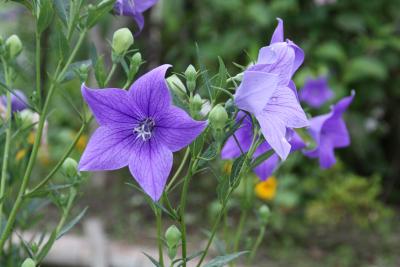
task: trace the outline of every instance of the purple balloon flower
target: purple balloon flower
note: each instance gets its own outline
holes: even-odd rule
[[[222,159],[233,159],[239,157],[243,153],[248,151],[250,147],[253,137],[252,124],[251,119],[243,112],[239,112],[236,121],[242,123],[240,127],[227,141],[222,149],[221,154]],[[275,171],[279,164],[280,160],[277,154],[275,152],[266,160],[259,165],[253,170],[258,177],[262,180],[265,180]],[[306,146],[303,141],[297,133],[289,129],[288,132],[288,139],[291,146],[291,152],[302,149]],[[271,147],[265,140],[256,150],[253,156],[255,158],[265,153],[271,149]]]
[[[327,78],[325,76],[321,76],[321,77],[314,79],[312,79],[308,78],[305,83],[304,86],[300,92],[300,100],[304,101],[305,102],[310,106],[316,108],[318,108],[322,106],[325,102],[329,100],[333,97],[333,93],[328,84]]]
[[[316,144],[316,148],[310,151],[306,151],[304,154],[311,158],[319,158],[319,163],[322,168],[329,168],[335,164],[336,160],[334,154],[334,149],[346,147],[350,145],[350,137],[342,116],[353,100],[355,93],[353,90],[351,95],[342,99],[335,105],[331,108],[331,112],[327,114],[315,117],[310,120],[311,125],[309,131]]]
[[[247,69],[244,73],[242,82],[235,95],[235,102],[238,107],[254,114],[260,124],[262,132],[267,142],[275,151],[281,159],[286,159],[291,150],[291,146],[287,139],[287,129],[294,128],[301,128],[309,125],[306,115],[301,107],[297,97],[297,91],[291,78],[302,63],[304,59],[304,52],[296,45],[290,41],[283,42],[283,24],[282,20],[278,19],[279,23],[274,33],[271,41],[271,45],[260,49],[258,59],[256,64]]]
[[[131,17],[135,20],[137,24],[139,29],[139,33],[141,32],[144,26],[144,18],[142,14],[142,13],[150,8],[158,2],[158,0],[117,0],[114,7],[115,12],[120,15],[123,16],[127,16]]]
[[[158,200],[162,194],[173,163],[173,152],[177,151],[188,145],[203,131],[207,124],[203,121],[195,121],[183,110],[172,105],[171,98],[165,78],[165,74],[170,65],[162,65],[145,74],[134,83],[128,91],[113,88],[103,89],[90,89],[83,85],[82,94],[100,126],[93,134],[80,160],[79,169],[83,171],[116,170],[128,165],[131,173],[142,188],[154,201]]]
[[[22,91],[18,90],[14,90],[11,94],[11,106],[12,112],[16,112],[21,111],[27,108],[28,108],[27,102],[28,103],[27,99],[25,95]],[[6,95],[2,95],[0,98],[0,104],[2,104],[5,108],[7,105],[7,99]]]

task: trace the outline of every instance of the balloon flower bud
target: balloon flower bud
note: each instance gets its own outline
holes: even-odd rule
[[[202,107],[203,101],[200,95],[199,94],[195,94],[191,102],[192,107],[195,112],[196,112],[200,111]]]
[[[129,80],[133,80],[134,77],[138,71],[141,64],[143,63],[141,54],[138,52],[132,56],[132,57],[130,61],[129,78]]]
[[[6,50],[10,59],[13,59],[17,57],[21,52],[23,48],[22,43],[18,36],[16,35],[12,35],[6,40],[5,44],[6,46]]]
[[[219,130],[224,128],[227,120],[228,120],[228,115],[224,107],[223,107],[219,104],[220,105],[216,105],[210,112],[209,115],[209,119],[210,123],[215,129]]]
[[[261,221],[262,224],[266,225],[268,222],[271,214],[270,210],[267,205],[266,206],[265,204],[261,206],[258,211],[259,217]]]
[[[77,162],[73,159],[69,157],[64,161],[64,162],[62,165],[62,169],[65,175],[70,178],[74,178],[78,173],[78,166]]]
[[[174,225],[171,225],[166,231],[165,236],[166,242],[169,247],[176,247],[179,243],[181,239],[181,233],[179,229]]]
[[[133,36],[131,32],[128,28],[122,28],[114,32],[112,43],[113,54],[116,56],[123,56],[134,42],[134,40]]]
[[[184,76],[185,74],[187,86],[189,91],[192,92],[194,91],[196,86],[197,72],[193,65],[189,65],[185,71]]]
[[[25,259],[21,266],[22,267],[36,267],[36,265],[35,261],[30,258],[26,258],[28,259]]]
[[[174,74],[167,78],[167,82],[171,91],[176,95],[181,98],[185,98],[187,95],[185,86],[177,75]]]

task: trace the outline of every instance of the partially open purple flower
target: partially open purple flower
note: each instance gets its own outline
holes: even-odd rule
[[[238,123],[241,122],[241,126],[236,131],[233,136],[230,137],[225,144],[221,152],[222,159],[233,159],[238,157],[249,150],[253,136],[251,119],[243,112],[239,112],[236,120]],[[253,170],[260,179],[263,180],[267,179],[275,170],[278,167],[280,160],[277,154],[273,153],[269,158],[259,165]],[[288,139],[291,146],[291,152],[302,149],[306,146],[303,141],[294,131],[289,129],[288,132]],[[265,153],[271,149],[271,147],[265,140],[256,150],[253,156],[255,158]]]
[[[136,22],[139,29],[139,32],[141,32],[144,26],[144,18],[142,14],[142,13],[150,8],[158,2],[158,0],[117,0],[114,7],[115,12],[120,15],[123,16],[128,16],[133,18]]]
[[[309,125],[307,118],[298,101],[296,89],[292,80],[292,76],[302,63],[304,59],[304,54],[302,50],[291,41],[283,42],[283,27],[282,20],[278,19],[279,23],[274,33],[271,41],[271,45],[261,48],[259,54],[256,64],[248,68],[244,73],[242,82],[235,95],[235,102],[238,107],[254,114],[260,124],[262,132],[267,142],[275,151],[281,159],[286,159],[291,149],[291,146],[287,139],[287,129],[305,127]]]
[[[300,100],[306,102],[310,106],[315,108],[319,108],[325,103],[333,97],[333,93],[328,84],[328,79],[324,76],[314,79],[308,78],[305,83],[304,86],[300,92]]]
[[[163,65],[145,74],[134,83],[128,91],[113,88],[103,89],[90,89],[83,85],[82,90],[83,97],[88,104],[100,126],[93,134],[80,160],[79,169],[83,171],[116,170],[128,165],[131,173],[142,188],[154,201],[158,200],[162,194],[173,163],[173,152],[177,151],[190,144],[204,129],[207,123],[193,120],[185,111],[172,105],[170,94],[164,77],[169,65]]]
[[[342,118],[343,113],[344,113],[353,100],[355,93],[353,90],[351,95],[340,100],[337,104],[333,106],[330,113],[312,118],[310,121],[310,127],[309,131],[316,143],[316,148],[310,151],[306,151],[305,155],[312,158],[319,158],[319,163],[322,168],[329,168],[335,164],[336,160],[334,154],[334,149],[346,147],[350,145],[350,137],[344,121]]]
[[[21,111],[29,107],[27,103],[28,103],[27,99],[25,95],[22,91],[18,90],[14,90],[11,94],[11,104],[12,112],[16,112]],[[0,104],[4,106],[5,108],[7,105],[7,99],[6,95],[2,95],[1,97],[0,95]]]

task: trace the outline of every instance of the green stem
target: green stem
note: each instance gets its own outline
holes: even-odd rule
[[[234,238],[233,252],[239,251],[238,250],[240,241],[245,223],[247,219],[248,211],[248,209],[246,208],[244,208],[241,213],[240,219],[238,227],[236,231],[235,240]]]
[[[6,119],[7,126],[6,131],[6,136],[4,150],[2,166],[0,185],[0,228],[2,227],[3,215],[3,206],[5,194],[5,190],[7,175],[7,170],[9,157],[10,147],[12,136],[12,131],[11,126],[12,128],[11,118],[12,108],[11,97],[11,93],[8,89],[6,95],[7,100]],[[4,59],[2,58],[3,67],[5,75],[6,84],[9,88],[11,82],[8,74],[7,65]]]
[[[110,71],[106,79],[104,84],[107,85],[110,81],[112,77],[112,76],[114,73],[116,69],[117,65],[118,64],[113,63]]]
[[[165,192],[169,192],[169,191],[173,185],[175,180],[177,179],[182,171],[187,160],[190,154],[190,148],[188,147],[185,152],[184,156],[180,164],[180,165],[174,175],[171,179],[165,190]]]
[[[28,197],[32,195],[46,185],[47,183],[54,175],[59,169],[70,154],[76,145],[79,139],[83,133],[85,129],[89,123],[92,117],[90,117],[89,120],[82,125],[79,131],[76,135],[73,141],[67,149],[61,158],[58,162],[46,177],[37,185],[31,190],[30,190],[26,193],[25,193],[24,197]]]
[[[257,238],[256,241],[253,246],[251,250],[251,254],[249,255],[248,262],[248,266],[252,266],[249,264],[251,264],[261,243],[264,237],[265,233],[265,229],[266,227],[264,225],[260,227],[260,230]]]
[[[11,233],[17,214],[21,206],[25,192],[29,182],[32,171],[36,161],[37,156],[41,141],[44,125],[46,120],[46,116],[50,105],[51,99],[54,93],[57,84],[61,81],[67,70],[69,65],[71,64],[75,57],[83,41],[86,34],[86,30],[81,32],[81,33],[77,43],[68,60],[66,64],[59,74],[57,73],[59,68],[57,67],[55,78],[51,84],[49,91],[44,104],[42,113],[40,117],[36,134],[35,139],[32,150],[25,173],[22,179],[22,181],[17,197],[10,214],[5,228],[0,238],[0,251],[2,251],[5,243],[7,239]]]
[[[163,244],[162,233],[163,235],[162,226],[162,212],[159,208],[155,207],[154,206],[155,216],[156,214],[157,232],[158,247],[159,257],[159,264],[163,267],[164,265],[163,248]]]
[[[42,95],[41,86],[41,35],[36,29],[36,44],[35,48],[36,50],[35,54],[36,72],[36,89],[38,104],[39,109],[40,111]]]
[[[72,187],[70,190],[69,198],[68,199],[67,205],[64,210],[63,208],[63,213],[61,218],[56,228],[52,233],[49,239],[38,255],[37,258],[37,262],[41,262],[47,255],[49,251],[53,245],[62,229],[71,210],[72,206],[73,203],[77,194],[77,192],[76,188]]]
[[[235,188],[231,188],[228,193],[223,203],[222,207],[221,212],[219,212],[218,216],[213,226],[211,234],[206,246],[198,263],[198,264],[195,266],[200,267],[205,258],[207,254],[211,244],[214,238],[220,222],[222,218],[228,203],[231,195]],[[252,158],[253,155],[258,145],[257,139],[257,135],[255,133],[249,150],[246,155],[247,158]],[[248,166],[247,164],[243,164],[239,172],[238,176],[241,177],[248,171]]]

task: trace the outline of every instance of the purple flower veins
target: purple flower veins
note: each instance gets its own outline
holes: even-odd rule
[[[207,124],[203,121],[195,121],[183,110],[172,105],[171,98],[165,79],[165,74],[170,65],[162,65],[139,78],[128,91],[113,88],[101,89],[90,89],[83,85],[82,94],[100,126],[93,134],[80,160],[79,169],[85,171],[114,170],[129,166],[130,172],[144,191],[156,202],[161,196],[172,167],[173,159],[173,152],[177,151],[188,145],[203,131]]]

